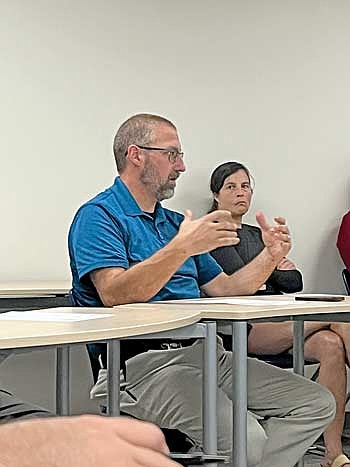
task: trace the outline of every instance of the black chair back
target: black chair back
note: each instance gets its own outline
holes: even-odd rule
[[[346,290],[348,295],[350,295],[350,272],[347,268],[343,269],[342,274],[343,279]]]

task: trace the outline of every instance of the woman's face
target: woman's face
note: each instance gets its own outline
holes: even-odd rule
[[[218,209],[228,210],[232,212],[233,217],[240,217],[247,213],[250,206],[252,194],[252,190],[249,177],[244,170],[241,169],[226,178],[220,192],[214,195],[214,196],[218,204]]]

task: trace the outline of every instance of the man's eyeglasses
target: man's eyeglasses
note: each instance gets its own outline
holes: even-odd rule
[[[175,149],[170,149],[154,147],[147,147],[139,145],[134,145],[141,149],[146,150],[160,151],[165,153],[167,156],[170,163],[174,164],[180,160],[183,160],[184,154],[184,152],[181,152]]]

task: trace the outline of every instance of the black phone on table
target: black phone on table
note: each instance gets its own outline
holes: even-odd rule
[[[333,302],[337,302],[344,301],[345,297],[341,295],[337,295],[317,294],[300,294],[302,295],[297,295],[295,296],[295,300],[300,301],[318,301]]]
[[[191,452],[193,453],[171,453],[169,457],[183,466],[192,465],[200,465],[210,463],[228,463],[229,459],[229,456],[214,455],[199,453]]]

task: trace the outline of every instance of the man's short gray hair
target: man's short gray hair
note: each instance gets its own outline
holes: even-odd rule
[[[157,115],[149,114],[137,114],[126,120],[119,128],[114,139],[113,150],[117,167],[119,173],[122,173],[126,165],[126,156],[128,148],[131,144],[140,145],[148,145],[152,143],[153,139],[153,129],[158,124],[166,124],[172,126],[175,130],[176,128],[172,122],[165,118]]]

